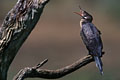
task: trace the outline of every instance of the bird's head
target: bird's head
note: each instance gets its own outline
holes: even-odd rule
[[[80,7],[80,12],[73,12],[81,16],[83,20],[87,21],[88,22],[92,22],[93,18],[91,15],[82,9],[81,8],[80,6],[79,9]]]

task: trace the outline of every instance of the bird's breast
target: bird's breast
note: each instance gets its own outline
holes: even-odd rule
[[[93,30],[92,30],[90,26],[86,26],[82,25],[82,31],[86,37],[88,39],[92,39],[96,37],[96,35],[95,35]]]

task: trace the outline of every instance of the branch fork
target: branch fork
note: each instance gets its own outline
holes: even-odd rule
[[[47,59],[46,59],[39,64],[35,66],[30,68],[30,67],[25,68],[21,70],[20,71],[14,78],[13,80],[23,80],[25,78],[40,78],[51,79],[55,79],[60,78],[73,72],[81,68],[94,61],[93,57],[90,55],[88,55],[80,59],[72,64],[67,66],[60,69],[55,70],[41,69],[39,68],[41,67],[49,60]]]
[[[9,67],[17,53],[20,48],[31,32],[34,28],[38,21],[42,13],[45,6],[49,1],[50,0],[18,0],[18,1],[14,7],[14,9],[13,7],[6,16],[3,22],[3,23],[0,28],[0,80],[7,80],[7,74]],[[51,79],[55,79],[60,78],[79,69],[84,66],[94,61],[93,57],[89,55],[88,55],[80,59],[72,64],[67,66],[60,69],[55,70],[41,69],[40,68],[49,60],[47,59],[46,59],[40,63],[33,67],[27,67],[23,69],[22,68],[16,76],[15,76],[13,80],[22,80],[26,78],[40,78]]]

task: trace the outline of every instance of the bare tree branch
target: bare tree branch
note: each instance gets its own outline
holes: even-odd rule
[[[39,19],[43,11],[44,7],[49,0],[18,0],[17,4],[14,7],[7,15],[4,20],[2,26],[0,28],[0,80],[7,80],[7,74],[9,67],[17,53],[19,49],[27,38],[35,26]],[[22,80],[26,78],[37,78],[54,79],[59,78],[64,76],[86,65],[92,62],[93,60],[92,56],[89,55],[81,59],[70,65],[60,69],[54,70],[40,69],[40,67],[44,65],[48,60],[47,59],[35,66],[31,68],[29,67],[23,69],[15,76],[13,80]]]
[[[7,74],[9,67],[17,53],[19,49],[22,45],[35,26],[39,19],[42,13],[44,7],[49,0],[18,0],[18,1],[14,7],[15,8],[11,9],[5,18],[1,27],[0,28],[0,80],[6,80],[7,78]]]
[[[89,55],[87,56],[86,56],[83,58],[77,61],[70,65],[60,69],[54,70],[40,69],[39,68],[41,67],[37,68],[31,67],[33,68],[28,67],[21,70],[19,72],[14,78],[13,80],[24,80],[26,78],[40,78],[51,79],[55,79],[60,78],[68,74],[73,72],[78,69],[83,67],[88,64],[94,61],[93,57]]]

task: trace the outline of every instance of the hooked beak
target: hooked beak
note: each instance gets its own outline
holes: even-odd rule
[[[79,6],[80,12],[74,12],[74,13],[79,15],[84,19],[85,19],[83,15],[82,15],[84,10],[80,7],[80,4]]]
[[[73,12],[78,15],[80,15],[84,20],[84,16],[83,18],[81,11],[80,13],[78,12]]]
[[[73,12],[76,14],[80,15],[82,18],[82,14],[77,12]]]

